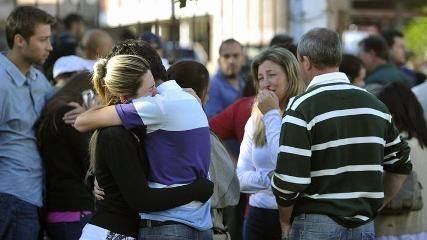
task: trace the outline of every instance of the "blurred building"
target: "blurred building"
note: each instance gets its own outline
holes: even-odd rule
[[[187,0],[186,8],[179,8],[179,4],[172,0],[145,0],[137,1],[131,0],[111,1],[106,1],[101,13],[100,22],[101,26],[109,26],[114,27],[122,25],[129,25],[136,24],[135,28],[137,32],[151,31],[161,36],[163,40],[167,42],[166,47],[171,48],[176,47],[193,48],[196,43],[198,48],[203,48],[206,53],[208,61],[215,62],[218,57],[218,49],[221,41],[230,38],[234,38],[246,46],[258,46],[267,44],[275,33],[289,31],[288,21],[289,1],[285,0]]]
[[[36,6],[44,10],[52,15],[56,17],[62,18],[70,13],[78,13],[83,16],[87,22],[92,24],[96,24],[98,19],[97,17],[97,13],[99,9],[99,0],[0,0],[0,27],[3,26],[7,17],[15,6],[22,5],[31,5]]]
[[[392,28],[399,29],[404,23],[413,18],[419,16],[425,16],[426,14],[422,8],[427,6],[427,0],[352,0],[349,13],[349,18],[352,24],[354,24],[363,28],[378,28],[376,29]]]
[[[110,0],[103,2],[99,22],[101,26],[117,27],[125,25],[132,25],[136,32],[151,31],[159,35],[167,42],[166,47],[175,47],[194,48],[194,44],[204,49],[210,63],[216,64],[219,46],[222,41],[229,38],[234,38],[245,45],[249,56],[254,55],[260,47],[265,47],[276,33],[287,33],[297,38],[304,32],[314,26],[330,27],[336,29],[339,22],[338,18],[340,13],[344,12],[348,7],[347,1],[335,0],[223,0],[187,0],[186,8],[179,8],[179,2],[172,0]],[[319,7],[313,8],[313,2]]]
[[[137,35],[142,32],[149,31],[156,33],[165,41],[165,45],[167,49],[185,48],[182,52],[190,56],[193,53],[186,53],[188,49],[202,49],[205,53],[203,57],[215,66],[218,55],[218,49],[221,41],[233,37],[247,47],[247,53],[250,57],[255,54],[259,48],[267,45],[274,34],[279,33],[286,33],[292,35],[296,41],[305,32],[314,27],[328,27],[336,30],[340,33],[351,31],[362,32],[377,31],[382,28],[393,26],[398,27],[410,18],[420,15],[420,6],[427,4],[425,0],[187,0],[186,7],[180,9],[179,1],[173,0],[0,0],[0,30],[7,16],[14,6],[22,4],[33,4],[60,18],[71,12],[77,12],[84,16],[89,25],[105,28],[118,39],[123,28],[130,29]],[[361,34],[352,34],[357,37]]]

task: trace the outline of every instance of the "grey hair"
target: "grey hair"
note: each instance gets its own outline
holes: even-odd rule
[[[338,35],[335,31],[325,28],[314,28],[308,32],[303,35],[298,45],[297,50],[297,54],[300,59],[304,56],[309,58],[314,67],[320,69],[324,69],[330,67],[336,67],[340,65],[342,58],[342,47],[340,39]]]

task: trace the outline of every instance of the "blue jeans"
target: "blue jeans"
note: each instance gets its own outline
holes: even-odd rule
[[[301,214],[294,218],[288,239],[292,240],[296,239],[301,240],[320,240],[318,239],[326,240],[374,240],[375,238],[374,224],[371,222],[356,228],[346,228],[342,226],[337,223],[332,219],[326,215],[314,214]]]
[[[279,217],[279,213],[277,209],[271,209],[259,208],[250,206],[246,217],[244,222],[243,233],[243,240],[262,240],[266,239],[271,240],[280,240],[281,236],[281,231]]]
[[[46,226],[46,231],[48,236],[50,240],[77,240],[81,237],[83,227],[88,223],[92,215],[82,215],[80,219],[80,221],[74,222],[52,223],[47,223]]]
[[[171,225],[165,225],[153,227],[147,227],[139,229],[139,233],[138,240],[212,240],[213,233],[211,229],[202,231],[197,230],[193,228],[183,224],[175,224]]]
[[[19,199],[12,195],[4,193],[0,193],[0,239],[5,240],[37,240],[40,229],[38,207]]]

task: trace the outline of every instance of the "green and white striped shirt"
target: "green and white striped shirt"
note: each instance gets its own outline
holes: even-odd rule
[[[358,87],[351,85],[345,74],[336,72],[316,76],[303,94],[290,100],[282,124],[280,140],[280,151],[278,155],[277,166],[272,181],[272,188],[279,206],[287,206],[294,205],[294,214],[305,213],[314,213],[328,215],[340,224],[346,227],[356,227],[364,224],[373,219],[383,202],[384,194],[382,179],[383,170],[396,173],[407,174],[411,171],[412,165],[409,159],[409,148],[404,140],[400,138],[387,107],[373,95]]]

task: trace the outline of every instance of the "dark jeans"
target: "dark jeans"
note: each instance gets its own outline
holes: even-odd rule
[[[77,240],[81,237],[83,227],[88,223],[92,215],[81,215],[80,221],[76,222],[53,223],[47,223],[46,226],[46,231],[48,236],[50,240]]]
[[[295,239],[302,240],[320,240],[318,239],[327,240],[374,240],[375,238],[374,226],[373,222],[368,223],[357,228],[346,228],[338,224],[333,220],[329,217],[325,215],[315,214],[301,214],[294,218],[288,239],[291,240]]]
[[[4,193],[0,193],[0,239],[5,240],[37,240],[40,228],[39,218],[38,207],[29,203],[23,201],[12,195]]]
[[[224,208],[223,217],[225,226],[226,226],[231,236],[231,239],[236,240],[242,240],[243,226],[245,212],[247,204],[247,194],[240,194],[240,197],[238,205]]]
[[[281,240],[281,231],[279,217],[279,213],[277,209],[267,209],[254,207],[250,206],[244,223],[243,240]]]

